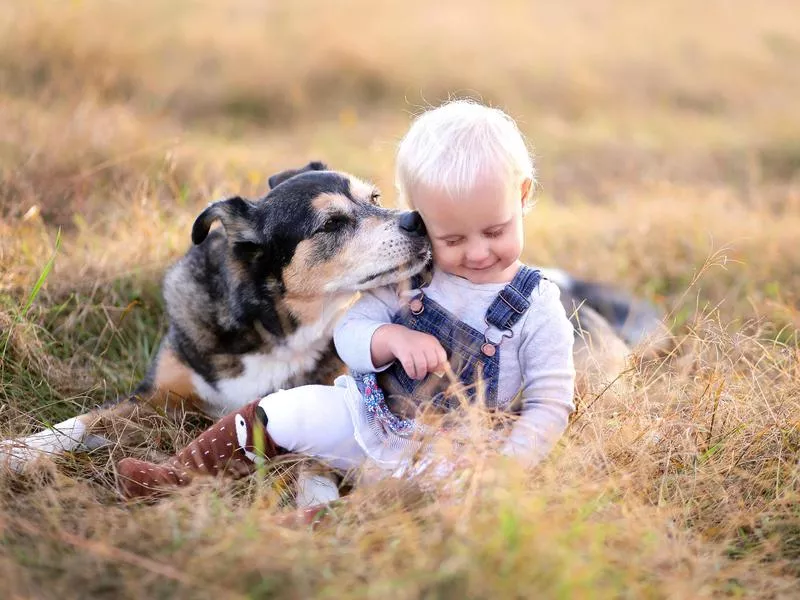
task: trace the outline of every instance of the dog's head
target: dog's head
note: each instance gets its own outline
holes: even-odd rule
[[[278,281],[287,295],[310,298],[369,289],[406,280],[422,270],[430,256],[430,245],[418,214],[385,209],[379,205],[380,194],[375,187],[349,174],[328,170],[323,163],[310,163],[306,167],[277,174],[268,179],[272,190],[262,199],[254,202],[240,197],[233,197],[213,203],[200,214],[193,227],[192,238],[195,244],[203,243],[213,222],[219,220],[224,228],[233,266],[245,278],[257,284]]]

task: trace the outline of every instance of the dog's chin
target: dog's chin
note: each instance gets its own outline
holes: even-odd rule
[[[384,269],[377,269],[371,273],[367,273],[362,276],[355,273],[350,281],[345,282],[339,287],[338,291],[358,292],[369,290],[388,285],[397,284],[409,280],[422,271],[429,260],[430,252],[424,252],[418,256],[412,261],[399,265],[395,265]]]

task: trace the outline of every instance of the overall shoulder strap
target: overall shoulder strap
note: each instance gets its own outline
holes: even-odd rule
[[[520,319],[530,306],[530,295],[538,285],[542,277],[540,270],[523,265],[512,280],[498,295],[488,308],[485,318],[487,323],[500,330],[508,330]]]

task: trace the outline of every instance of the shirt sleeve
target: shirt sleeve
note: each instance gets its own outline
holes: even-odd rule
[[[573,357],[574,330],[560,301],[560,292],[557,286],[545,279],[539,284],[540,295],[531,309],[537,312],[528,316],[522,330],[523,340],[519,350],[519,358],[522,371],[521,412],[503,448],[503,454],[516,456],[528,466],[534,466],[548,454],[567,428],[569,416],[574,410],[575,371]]]
[[[400,304],[396,291],[392,285],[369,292],[365,292],[345,314],[337,324],[334,331],[334,342],[338,355],[351,370],[362,372],[374,372],[384,370],[391,364],[377,366],[372,364],[371,351],[371,340],[374,333],[380,326],[390,323],[392,318],[399,309]]]

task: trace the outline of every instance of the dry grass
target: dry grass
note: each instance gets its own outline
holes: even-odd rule
[[[584,400],[567,437],[546,466],[532,474],[473,452],[458,501],[437,493],[418,496],[380,486],[361,489],[317,532],[276,527],[274,518],[286,501],[274,476],[230,486],[209,485],[153,506],[125,506],[113,492],[113,461],[121,449],[65,458],[33,475],[0,480],[0,572],[6,597],[675,597],[792,597],[800,576],[800,252],[800,151],[797,2],[573,2],[532,6],[526,2],[336,2],[25,2],[13,0],[0,10],[0,434],[19,434],[131,389],[146,366],[164,326],[158,282],[165,266],[187,249],[191,221],[204,203],[227,192],[259,194],[269,174],[315,157],[373,180],[390,192],[394,144],[407,124],[407,114],[452,93],[477,95],[510,109],[535,144],[541,173],[540,202],[528,219],[527,259],[622,284],[664,304],[679,344],[670,357],[635,367],[631,393]],[[144,453],[182,444],[190,432],[161,419],[148,435]],[[28,310],[29,295],[53,251],[58,227],[63,236],[52,273]]]

